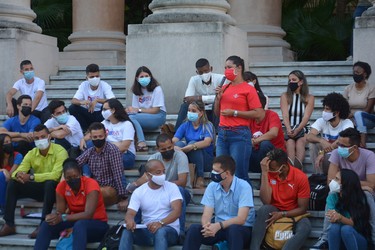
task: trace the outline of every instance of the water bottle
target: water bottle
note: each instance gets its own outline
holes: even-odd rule
[[[23,218],[25,215],[24,205],[21,205],[20,212],[20,216]]]

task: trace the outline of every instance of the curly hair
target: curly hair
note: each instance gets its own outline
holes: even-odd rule
[[[322,101],[323,107],[325,106],[329,107],[332,111],[333,112],[339,112],[339,118],[342,119],[347,119],[350,113],[350,107],[348,101],[339,93],[334,92],[327,94]]]

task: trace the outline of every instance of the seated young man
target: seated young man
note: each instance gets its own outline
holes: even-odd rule
[[[288,164],[288,157],[286,152],[280,149],[274,149],[268,153],[266,157],[261,162],[262,175],[261,176],[260,199],[264,205],[259,208],[252,233],[250,250],[259,250],[262,244],[268,226],[282,217],[295,217],[305,214],[307,210],[310,196],[310,188],[307,176],[300,170]],[[283,249],[301,249],[311,230],[311,225],[308,218],[303,218],[297,222],[295,234],[284,244]]]
[[[337,148],[339,133],[347,128],[354,126],[351,120],[347,119],[350,112],[348,101],[340,94],[333,92],[324,97],[322,103],[324,108],[321,119],[320,117],[311,125],[311,129],[306,139],[309,143],[309,149],[311,161],[315,167],[315,172],[327,174],[329,164],[328,159],[331,153],[331,151]]]
[[[260,161],[265,157],[268,152],[275,148],[279,148],[286,151],[284,136],[280,119],[277,113],[271,110],[265,110],[258,119],[250,119],[249,125],[252,132],[253,133],[252,142],[253,149],[251,155],[249,165],[249,169],[251,172],[260,173],[261,171],[260,165]]]
[[[207,115],[208,119],[217,127],[218,123],[218,118],[214,115],[213,111],[212,106],[215,100],[215,89],[222,83],[224,75],[220,74],[212,73],[213,68],[210,65],[208,60],[204,58],[199,58],[195,64],[197,75],[191,77],[189,81],[188,87],[186,90],[184,99],[179,111],[178,116],[175,127],[176,132],[178,128],[183,122],[187,116],[188,108],[189,104],[194,101],[199,100],[203,101],[206,105],[205,108]]]

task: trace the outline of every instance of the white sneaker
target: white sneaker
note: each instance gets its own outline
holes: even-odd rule
[[[311,247],[309,248],[310,250],[321,249],[328,249],[328,241],[321,238],[319,238],[317,242]]]

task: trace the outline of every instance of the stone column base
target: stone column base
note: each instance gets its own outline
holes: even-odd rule
[[[102,66],[125,65],[125,51],[121,52],[122,51],[76,51],[72,52],[59,52],[59,67],[74,66],[87,66],[88,64],[95,63]]]
[[[1,114],[5,114],[5,96],[8,90],[13,86],[14,82],[22,77],[19,71],[21,61],[27,59],[32,61],[35,71],[36,76],[42,78],[48,85],[49,81],[49,76],[58,72],[58,53],[57,40],[56,38],[32,32],[16,29],[9,29],[0,29],[0,47],[2,48],[0,51],[0,67],[2,70],[2,76],[1,74],[2,81],[0,93],[0,105]]]
[[[363,15],[360,17],[356,18],[355,23],[355,28],[353,31],[353,62],[360,60],[369,63],[373,70],[375,67],[374,44],[375,38],[375,12],[373,16],[367,16]],[[370,82],[375,83],[375,82],[370,76]],[[375,8],[372,9],[375,10]]]
[[[292,51],[284,47],[249,47],[249,60],[251,63],[260,62],[283,62],[294,61],[295,59],[295,53]]]
[[[207,58],[213,68],[213,72],[223,74],[225,61],[228,56],[237,55],[243,58],[247,62],[248,48],[247,36],[245,32],[236,27],[218,22],[200,22],[196,23],[173,23],[153,24],[129,25],[128,30],[126,56],[127,67],[126,74],[127,90],[130,92],[137,68],[143,65],[149,67],[155,78],[160,82],[164,92],[167,111],[169,113],[177,113],[185,93],[190,77],[196,74],[195,62],[200,58]],[[128,92],[127,104],[131,104],[131,93]]]

